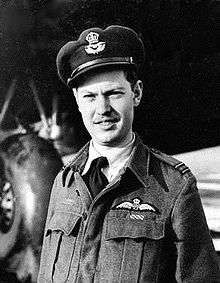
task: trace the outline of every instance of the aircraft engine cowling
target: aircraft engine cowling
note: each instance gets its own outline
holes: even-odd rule
[[[1,282],[12,282],[12,278],[8,280],[3,278],[10,278],[9,274],[15,276],[17,282],[36,282],[39,265],[40,257],[44,228],[52,185],[55,177],[63,165],[60,157],[50,142],[43,139],[34,134],[27,134],[23,135],[19,134],[6,138],[0,145],[0,274]]]

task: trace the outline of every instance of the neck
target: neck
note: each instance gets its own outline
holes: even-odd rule
[[[129,134],[127,138],[120,143],[114,146],[114,148],[125,148],[131,144],[131,142],[132,144],[135,138],[135,135],[132,131],[131,134]],[[111,146],[99,144],[97,143],[93,140],[92,139],[93,146],[98,153],[99,151],[99,153],[111,151],[113,147]]]

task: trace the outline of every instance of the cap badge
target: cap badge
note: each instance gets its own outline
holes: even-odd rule
[[[104,42],[99,42],[99,34],[94,32],[90,32],[86,37],[87,42],[88,40],[89,46],[88,44],[85,48],[86,53],[89,54],[97,54],[104,50],[105,48],[106,43]]]

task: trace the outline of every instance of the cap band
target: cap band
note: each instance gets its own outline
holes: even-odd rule
[[[69,77],[67,81],[67,85],[70,83],[77,73],[78,76],[82,70],[92,67],[94,67],[110,65],[114,64],[119,65],[135,65],[132,57],[111,57],[109,58],[101,58],[87,62],[77,67],[71,74],[70,79]]]

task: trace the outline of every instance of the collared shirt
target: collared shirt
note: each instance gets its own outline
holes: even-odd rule
[[[110,183],[117,175],[118,175],[120,171],[126,164],[130,158],[131,154],[134,144],[135,139],[135,135],[133,132],[133,136],[132,139],[128,144],[123,147],[114,147],[108,148],[101,146],[97,144],[93,141],[92,140],[90,141],[89,150],[89,156],[84,169],[82,175],[85,175],[88,171],[90,167],[93,160],[101,156],[107,157],[109,164],[110,165],[102,170]]]

